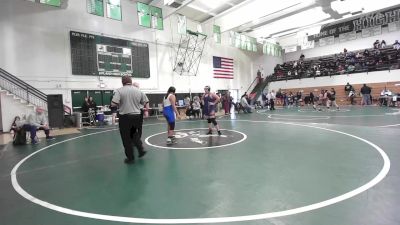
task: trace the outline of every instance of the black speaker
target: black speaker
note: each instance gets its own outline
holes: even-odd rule
[[[48,116],[49,122],[49,126],[53,128],[57,127],[59,128],[63,128],[64,126],[64,113],[63,98],[61,94],[56,94],[58,95],[47,95]]]

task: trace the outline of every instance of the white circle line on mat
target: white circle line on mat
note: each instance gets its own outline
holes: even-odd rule
[[[165,146],[161,146],[150,143],[149,140],[151,137],[165,133],[168,133],[166,132],[162,132],[154,134],[149,136],[145,139],[145,143],[150,146],[157,147],[155,148],[172,149],[191,150],[198,149],[202,149],[219,148],[229,146],[240,143],[247,139],[247,135],[242,132],[237,131],[235,130],[221,129],[221,131],[229,131],[238,133],[242,135],[243,137],[243,138],[235,142],[230,143],[222,145],[215,146],[201,147],[179,147]],[[174,130],[177,131],[187,130],[196,129],[209,129],[207,128],[188,128],[190,129],[186,129]]]
[[[61,143],[88,136],[111,131],[111,130],[97,132],[68,139],[45,147],[29,155],[17,163],[11,171],[11,180],[13,188],[23,197],[32,202],[52,210],[67,214],[76,216],[101,220],[131,223],[160,224],[188,224],[211,223],[236,222],[258,220],[293,215],[321,208],[340,202],[355,196],[371,188],[383,180],[390,170],[390,160],[386,153],[377,145],[367,140],[357,136],[340,131],[326,128],[309,125],[284,122],[254,121],[247,120],[233,120],[237,121],[253,123],[271,123],[291,125],[300,126],[318,129],[340,134],[354,138],[371,146],[379,152],[384,162],[382,169],[374,178],[365,184],[353,190],[338,196],[316,203],[292,209],[251,215],[226,217],[206,218],[165,219],[159,219],[143,218],[116,216],[85,212],[71,209],[52,204],[48,202],[39,199],[26,192],[19,184],[17,178],[17,170],[23,163],[34,155]],[[228,121],[232,122],[232,120],[223,120]]]

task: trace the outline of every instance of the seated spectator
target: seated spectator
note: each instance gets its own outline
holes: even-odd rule
[[[292,92],[288,92],[290,93],[287,95],[287,105],[288,107],[292,107],[294,102],[294,94],[293,96]]]
[[[298,62],[296,60],[293,64],[293,68],[296,69],[297,69],[298,65]]]
[[[355,71],[361,71],[362,69],[362,65],[358,62],[356,62],[355,65]]]
[[[363,53],[364,57],[368,57],[370,54],[368,49],[365,49]]]
[[[241,99],[240,103],[243,108],[243,109],[245,113],[251,113],[251,108],[249,104],[247,99],[247,95],[243,95],[241,98]]]
[[[41,107],[37,107],[35,112],[31,113],[28,117],[27,122],[23,127],[25,130],[30,131],[31,143],[33,144],[37,144],[38,142],[36,136],[37,129],[38,130],[44,130],[46,137],[47,140],[52,140],[55,138],[51,136],[50,135],[50,130],[47,121],[47,119],[44,113],[44,109]]]
[[[92,96],[89,96],[88,102],[89,104],[89,109],[91,109],[96,112],[97,110],[97,105]]]
[[[363,54],[362,56],[361,52],[357,52],[356,57],[358,59],[359,59],[363,58]]]
[[[298,91],[296,94],[294,101],[295,99],[295,103],[296,107],[297,107],[301,106],[302,98],[302,92]]]
[[[353,105],[355,104],[355,100],[354,99],[356,95],[354,88],[352,88],[349,93],[348,96],[350,100],[352,106]]]
[[[391,65],[390,68],[391,70],[398,69],[400,68],[398,63]]]
[[[89,99],[86,95],[84,98],[84,100],[81,107],[83,113],[84,112],[88,112],[90,107]]]
[[[192,118],[194,115],[193,106],[193,102],[191,101],[187,107],[186,110],[186,118],[188,119],[192,119]]]
[[[393,49],[400,50],[400,44],[397,39],[396,41],[395,39],[395,43],[393,45]]]
[[[382,40],[380,44],[380,48],[385,48],[386,47],[386,43],[385,40]]]
[[[379,98],[380,102],[379,100],[381,106],[386,105],[387,107],[390,103],[391,98],[392,94],[392,92],[385,87],[381,92],[380,95],[380,100]]]
[[[320,66],[319,68],[318,66],[316,72],[315,70],[315,75],[318,76],[322,75],[321,74]]]
[[[347,67],[347,72],[350,73],[354,71],[355,70],[355,66],[351,64]]]
[[[340,64],[338,67],[337,72],[340,74],[344,74],[346,71],[344,66]]]
[[[373,44],[373,48],[375,49],[379,49],[380,48],[380,44],[379,40],[376,40]]]

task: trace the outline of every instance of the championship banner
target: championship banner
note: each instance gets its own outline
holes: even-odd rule
[[[392,23],[391,28],[394,26],[393,23],[400,21],[400,6],[396,6],[398,7],[383,10],[361,15],[361,16],[355,19],[335,24],[327,24],[321,27],[320,33],[314,35],[308,36],[308,41],[318,41],[322,38],[325,38],[331,36],[337,37],[341,34],[355,31],[356,32],[360,32],[363,30],[369,29],[365,31],[365,35],[375,35],[379,33],[380,28],[374,30],[369,28],[377,27],[385,27]]]

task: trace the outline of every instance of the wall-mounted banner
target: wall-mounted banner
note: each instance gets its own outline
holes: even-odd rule
[[[257,50],[257,39],[255,38],[240,34],[236,32],[230,31],[229,34],[230,37],[229,42],[231,46],[245,50],[256,52]]]
[[[395,31],[400,30],[400,21],[396,21],[398,22],[393,22],[388,24],[389,33],[390,32],[391,32]]]
[[[213,26],[213,35],[214,41],[215,43],[219,43],[220,45],[221,41],[221,30],[220,26],[214,25]]]
[[[354,31],[345,33],[339,35],[339,42],[343,42],[347,41],[354,40],[357,38],[357,34],[356,31]]]
[[[178,23],[178,33],[181,34],[186,34],[187,30],[187,23],[186,16],[182,15],[177,15]]]
[[[310,41],[314,40],[317,41],[323,38],[330,36],[338,37],[340,34],[349,32],[353,31],[357,32],[361,32],[362,30],[370,28],[379,26],[386,27],[390,23],[400,21],[400,6],[389,9],[385,9],[362,15],[355,19],[350,20],[343,22],[335,24],[327,24],[321,27],[320,33],[314,35],[308,36],[308,40]],[[368,32],[371,33],[371,31]]]
[[[271,43],[265,42],[263,45],[263,53],[268,55],[280,57],[282,56],[282,47],[279,45]]]
[[[373,27],[365,29],[362,30],[362,36],[363,38],[372,36],[381,35],[382,31],[381,26],[375,26],[377,27]]]
[[[330,37],[323,38],[319,40],[319,45],[320,47],[328,45],[330,45],[334,44],[334,36],[330,36]]]
[[[87,0],[87,12],[94,15],[101,16],[103,17],[104,15],[104,4],[103,0]]]
[[[286,46],[282,48],[285,50],[285,53],[296,52],[297,50],[297,45],[292,45],[294,46]]]
[[[40,3],[48,5],[60,7],[61,5],[61,0],[29,0],[27,1],[37,2],[35,3]]]

